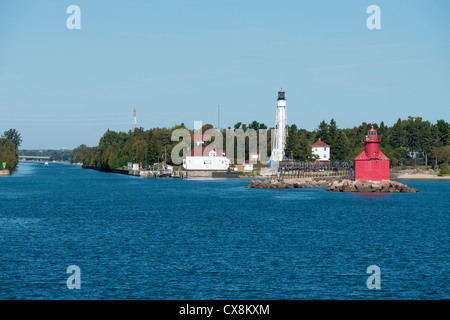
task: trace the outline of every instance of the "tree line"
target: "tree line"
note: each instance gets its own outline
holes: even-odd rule
[[[312,131],[298,128],[295,124],[289,125],[285,151],[287,157],[300,161],[313,161],[317,157],[312,153],[311,144],[320,139],[331,146],[330,161],[346,161],[353,160],[364,148],[362,140],[372,126],[376,129],[381,140],[380,146],[383,153],[390,158],[393,165],[403,164],[409,152],[423,152],[427,162],[434,165],[450,161],[450,124],[443,120],[438,120],[435,124],[418,117],[410,117],[404,120],[399,119],[392,127],[386,126],[383,121],[379,124],[375,123],[363,123],[352,128],[339,128],[335,120],[331,119],[329,123],[324,120]],[[128,162],[141,163],[145,166],[163,162],[166,157],[167,163],[172,164],[171,151],[178,141],[171,141],[172,132],[177,129],[187,129],[183,123],[170,128],[154,128],[147,130],[141,127],[127,132],[106,131],[99,141],[98,146],[92,147],[81,145],[73,150],[70,161],[107,170],[124,167]],[[271,136],[270,131],[266,125],[255,120],[249,124],[239,122],[234,125],[233,129],[241,129],[245,132],[249,129],[267,129],[267,157],[271,152]],[[226,151],[226,130],[222,130],[223,138],[222,148]],[[202,128],[203,133],[215,127],[210,124],[205,124]],[[205,145],[214,144],[214,141],[208,141]],[[248,154],[248,145],[246,151],[246,159],[249,159]],[[191,141],[191,147],[195,146]]]
[[[381,138],[380,149],[391,161],[393,165],[404,164],[409,154],[419,152],[423,154],[425,164],[437,165],[449,161],[450,151],[450,124],[443,120],[439,120],[434,124],[419,117],[410,117],[404,120],[400,119],[391,127],[385,125],[383,121],[379,124],[364,122],[358,126],[340,129],[333,118],[328,124],[324,119],[319,125],[316,130],[310,131],[299,129],[294,125],[290,125],[286,146],[286,153],[288,157],[292,153],[294,160],[308,160],[311,156],[308,146],[310,142],[316,142],[319,138],[330,146],[330,160],[341,161],[352,160],[365,149],[362,140],[372,126],[377,130],[377,134]]]
[[[11,170],[11,172],[15,170],[17,166],[19,157],[18,148],[22,141],[20,133],[15,129],[9,129],[3,133],[0,139],[0,168],[3,169],[3,163],[5,163],[5,169]]]
[[[44,156],[48,156],[50,161],[68,161],[72,158],[73,150],[59,150],[49,149],[45,150],[25,149],[20,149],[18,153],[22,156],[37,156],[35,155]]]

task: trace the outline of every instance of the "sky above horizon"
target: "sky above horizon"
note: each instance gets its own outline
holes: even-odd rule
[[[170,127],[182,123],[192,129],[196,120],[217,125],[220,104],[220,128],[226,128],[238,122],[250,123],[254,120],[273,127],[275,123],[277,91],[282,87],[286,92],[288,123],[309,130],[315,129],[322,120],[335,119],[339,128],[348,128],[366,122],[384,123],[391,126],[400,118],[419,117],[434,123],[439,119],[450,120],[450,1],[368,1],[360,0],[338,1],[258,1],[254,0],[150,1],[97,1],[77,0],[19,1],[1,0],[0,8],[0,132],[15,127],[22,135],[22,149],[71,149],[81,144],[95,146],[106,130],[127,131],[132,127],[133,108],[137,109],[137,124],[147,129],[155,127]],[[81,10],[81,30],[69,30],[66,25],[68,5],[77,4]],[[370,15],[365,10],[373,3],[381,8],[381,30],[368,30],[366,22]]]

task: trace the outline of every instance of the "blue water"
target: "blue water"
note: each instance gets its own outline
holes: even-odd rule
[[[449,181],[407,181],[409,185],[424,192],[413,194],[368,195],[326,192],[322,189],[298,189],[280,190],[246,189],[249,179],[204,179],[149,179],[99,172],[65,164],[20,163],[18,170],[11,177],[0,177],[0,299],[450,299]],[[369,265],[378,265],[381,271],[381,290],[369,290],[366,284]],[[66,272],[69,265],[78,265],[81,271],[81,289],[68,290],[66,283],[69,276]]]

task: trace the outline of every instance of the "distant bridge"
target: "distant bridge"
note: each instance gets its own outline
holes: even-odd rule
[[[23,156],[19,155],[19,161],[25,161],[29,160],[38,161],[48,160],[51,158],[48,156]]]

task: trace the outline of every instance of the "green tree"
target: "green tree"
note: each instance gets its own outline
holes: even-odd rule
[[[326,123],[324,119],[319,125],[317,129],[317,139],[320,138],[322,138],[320,139],[328,144],[332,144],[330,143],[329,142],[329,134],[328,132],[329,128],[327,123]]]
[[[14,143],[16,150],[20,146],[22,141],[21,134],[15,129],[10,129],[6,131],[3,134],[1,138],[6,141],[10,141]]]
[[[294,158],[293,155],[294,150],[299,142],[299,137],[297,133],[297,126],[294,124],[290,125],[292,126],[288,126],[288,134],[286,140],[285,153],[288,158]]]
[[[333,119],[332,118],[328,127],[328,133],[327,140],[324,142],[330,145],[335,141],[337,134],[337,125],[335,120]]]
[[[15,145],[12,141],[0,139],[0,169],[3,169],[2,165],[4,161],[6,164],[6,169],[10,170],[11,172],[14,171],[18,163],[18,152]]]
[[[403,148],[407,147],[406,139],[404,130],[402,120],[399,118],[392,128],[391,133],[389,139],[389,143],[394,149],[397,148]]]
[[[436,124],[437,129],[439,133],[440,138],[442,145],[449,145],[450,143],[450,124],[443,120],[438,120]]]
[[[404,129],[405,129],[407,139],[407,145],[410,150],[415,151],[421,151],[420,135],[420,131],[422,118],[418,117],[413,117],[409,116],[405,123]]]
[[[105,133],[101,138],[99,142],[99,149],[104,150],[109,146],[117,145],[122,148],[125,143],[130,137],[130,135],[124,132],[118,132],[112,131],[108,129]]]
[[[332,143],[331,152],[331,160],[344,161],[349,160],[350,152],[350,144],[349,140],[345,134],[343,130],[338,130],[333,145]]]
[[[305,134],[301,134],[297,143],[294,149],[294,158],[299,160],[302,161],[313,161],[318,157],[312,153],[312,149],[308,140]]]

